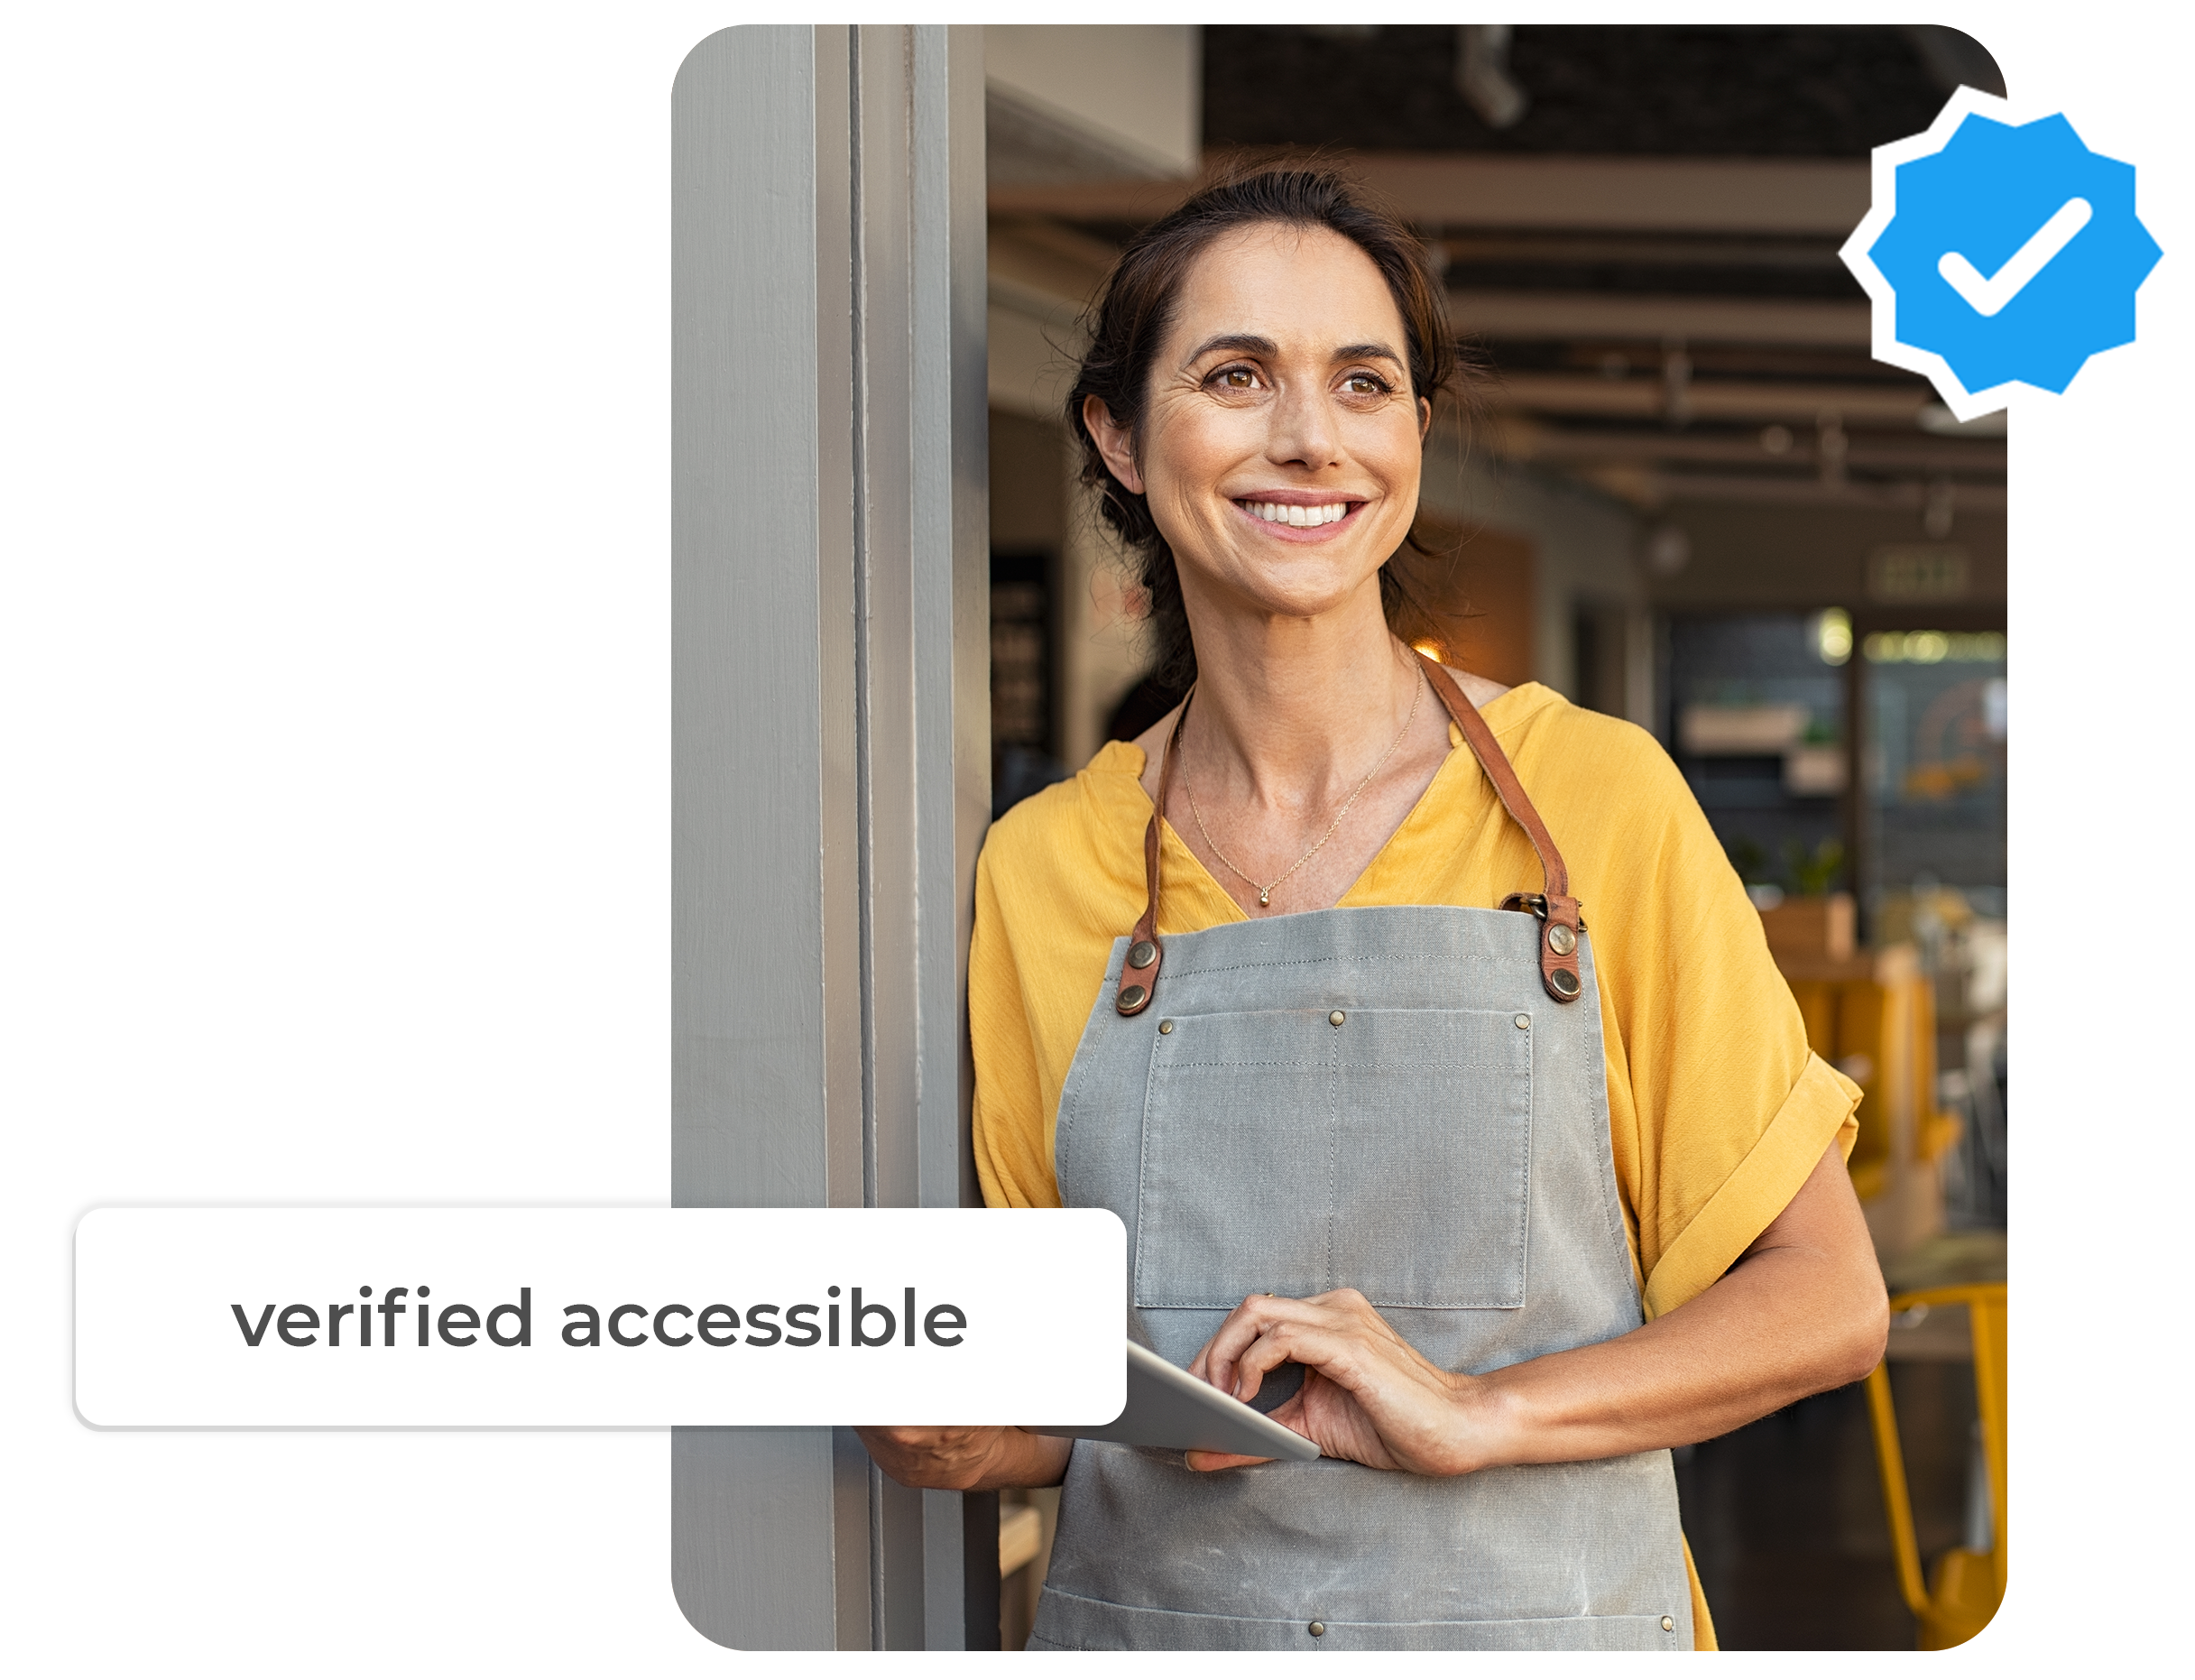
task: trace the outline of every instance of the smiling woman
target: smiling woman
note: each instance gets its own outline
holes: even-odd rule
[[[1380,606],[1395,632],[1412,643],[1437,636],[1437,626],[1406,575],[1404,555],[1433,552],[1411,539],[1421,442],[1437,401],[1460,400],[1459,357],[1419,243],[1397,222],[1359,199],[1336,175],[1299,171],[1261,172],[1220,187],[1148,231],[1122,259],[1090,321],[1092,338],[1066,405],[1069,429],[1086,448],[1082,479],[1096,493],[1102,514],[1132,556],[1148,607],[1147,634],[1159,680],[1181,688],[1195,678],[1196,659],[1173,552],[1155,516],[1139,463],[1164,460],[1164,449],[1122,448],[1187,397],[1202,397],[1239,415],[1238,435],[1260,429],[1277,407],[1300,419],[1302,399],[1316,392],[1331,420],[1346,420],[1363,474],[1386,464],[1406,482],[1384,486],[1374,530],[1357,534],[1380,554]],[[1378,485],[1276,483],[1269,468],[1248,470],[1240,505],[1246,516],[1289,525],[1355,523]],[[1226,325],[1188,345],[1185,364],[1154,370],[1153,355],[1191,313]],[[1244,288],[1287,308],[1287,319],[1258,309]],[[1336,335],[1344,318],[1369,323],[1362,339]],[[1278,383],[1284,353],[1294,382],[1284,400]],[[1238,262],[1204,262],[1222,249]]]
[[[1509,689],[1415,651],[1420,614],[1399,568],[1416,516],[1425,433],[1458,370],[1433,280],[1415,237],[1329,172],[1278,170],[1209,188],[1130,245],[1102,294],[1069,415],[1107,519],[1141,572],[1157,652],[1188,697],[1136,743],[1110,744],[1074,779],[1023,801],[993,827],[979,865],[969,992],[979,1172],[992,1205],[1111,1207],[1130,1232],[1129,1332],[1165,1358],[1245,1400],[1277,1384],[1272,1417],[1318,1444],[1322,1458],[1282,1464],[993,1429],[865,1428],[862,1438],[888,1474],[920,1487],[1064,1486],[1058,1530],[1032,1646],[1097,1648],[1665,1648],[1712,1644],[1681,1536],[1668,1447],[1712,1435],[1873,1368],[1886,1335],[1884,1288],[1844,1166],[1858,1090],[1813,1057],[1749,902],[1683,781],[1650,736],[1528,683]]]

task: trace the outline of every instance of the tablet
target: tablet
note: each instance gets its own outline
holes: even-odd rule
[[[1127,1405],[1121,1417],[1107,1426],[1032,1429],[1035,1433],[1181,1451],[1198,1450],[1302,1462],[1322,1456],[1317,1445],[1131,1341],[1127,1343]],[[1277,1407],[1296,1385],[1276,1381],[1283,1372],[1269,1372],[1257,1398]],[[1292,1368],[1300,1383],[1301,1367]]]

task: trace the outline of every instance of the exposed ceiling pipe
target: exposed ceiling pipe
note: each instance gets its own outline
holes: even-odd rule
[[[1499,131],[1512,126],[1524,116],[1530,102],[1527,95],[1509,71],[1508,54],[1513,25],[1459,25],[1455,86],[1487,125]]]

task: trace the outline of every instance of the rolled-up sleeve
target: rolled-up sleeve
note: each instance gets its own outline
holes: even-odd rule
[[[1760,919],[1689,788],[1661,750],[1634,731],[1632,763],[1603,765],[1603,819],[1584,845],[1597,891],[1587,903],[1602,988],[1603,1025],[1609,1054],[1611,1141],[1634,1235],[1646,1315],[1655,1317],[1694,1297],[1722,1275],[1792,1200],[1833,1141],[1849,1155],[1860,1089],[1810,1051],[1800,1011],[1767,947]]]

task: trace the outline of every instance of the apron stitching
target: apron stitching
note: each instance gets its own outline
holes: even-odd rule
[[[1337,1287],[1334,1257],[1339,1209],[1338,1185],[1338,1152],[1341,1126],[1339,1094],[1341,1054],[1341,1034],[1336,1030],[1332,1035],[1333,1042],[1330,1046],[1330,1084],[1328,1131],[1329,1153],[1326,1287],[1329,1291]]]
[[[1529,1296],[1529,1226],[1532,1195],[1533,1143],[1536,1116],[1536,1030],[1525,1032],[1525,1138],[1517,1232],[1519,1252],[1518,1303],[1520,1307]]]
[[[1251,1060],[1201,1060],[1179,1062],[1172,1065],[1178,1068],[1262,1068],[1316,1070],[1321,1063],[1300,1059],[1269,1061]],[[1379,1065],[1382,1070],[1403,1069],[1446,1070],[1454,1068],[1454,1063],[1445,1061],[1383,1059]],[[1420,1012],[1508,1014],[1508,1011],[1416,1011]],[[1377,1015],[1379,1011],[1358,1011],[1360,1016]],[[1197,1020],[1195,1016],[1181,1016],[1176,1020]]]
[[[1394,1621],[1323,1618],[1329,1628],[1375,1629],[1524,1626],[1585,1621],[1658,1622],[1659,1612],[1586,1611],[1536,1617],[1429,1618]],[[1044,1594],[1094,1606],[1106,1611],[1124,1610],[1141,1615],[1295,1628],[1297,1624],[1293,1617],[1231,1616],[1222,1612],[1178,1610],[1164,1606],[1121,1604],[1047,1583]],[[1047,1640],[1056,1648],[1094,1649],[1106,1648],[1066,1647]]]
[[[1144,1246],[1140,1240],[1149,1150],[1148,1145],[1148,1121],[1152,1107],[1151,1096],[1157,1076],[1160,1040],[1154,1032],[1147,1063],[1146,1087],[1139,1119],[1137,1203],[1135,1228],[1130,1236],[1134,1260],[1132,1294],[1140,1297]]]
[[[1070,1174],[1074,1118],[1080,1103],[1081,1091],[1074,1075],[1083,1062],[1078,1049],[1063,1085],[1055,1123],[1055,1182],[1063,1207],[1068,1205],[1066,1187]],[[1086,1024],[1085,1038],[1093,1035],[1093,1050],[1101,1046],[1109,1021],[1118,1011],[1106,1012],[1104,988],[1117,977],[1121,960],[1124,960],[1126,939],[1117,939],[1091,1020]]]
[[[1536,1094],[1532,1035],[1525,1037],[1522,1162],[1507,1173],[1516,1190],[1515,1241],[1520,1252],[1519,1275],[1513,1298],[1438,1299],[1370,1297],[1376,1308],[1437,1312],[1515,1312],[1524,1307],[1527,1281],[1522,1273],[1528,1265],[1533,1121]],[[1329,1077],[1329,1172],[1325,1288],[1340,1288],[1337,1265],[1339,1210],[1338,1162],[1342,1130],[1339,1096],[1342,1045],[1336,1032],[1325,1064]],[[1158,1076],[1194,1069],[1263,1069],[1310,1072],[1321,1065],[1305,1057],[1268,1060],[1234,1059],[1171,1060],[1160,1066],[1155,1051],[1148,1074],[1143,1114],[1144,1138]],[[1233,1297],[1157,1300],[1144,1297],[1140,1208],[1148,1171],[1148,1157],[1139,1142],[1135,1308],[1139,1311],[1231,1311],[1240,1303]],[[1389,1014],[1508,1017],[1513,1011],[1427,1007],[1423,1009],[1367,1010],[1360,1014],[1376,1018]],[[1380,1059],[1379,1072],[1422,1070],[1453,1073],[1458,1070],[1455,1061]],[[1316,1015],[1313,1009],[1215,1012],[1221,1015]],[[1094,1024],[1110,1030],[1115,1016],[1093,1016]],[[1201,1019],[1192,1014],[1178,1019]]]
[[[1602,1185],[1602,1215],[1616,1259],[1620,1261],[1623,1277],[1631,1279],[1631,1293],[1637,1304],[1640,1323],[1644,1322],[1643,1301],[1629,1248],[1621,1225],[1619,1194],[1615,1177],[1613,1158],[1612,1116],[1607,1100],[1605,1073],[1591,1092],[1597,1107],[1599,1147],[1595,1149],[1597,1174]],[[1599,1053],[1601,1067],[1606,1067],[1606,1053],[1598,1008],[1597,964],[1590,971],[1594,983],[1589,992],[1596,1005],[1586,1029],[1591,1047]],[[1578,949],[1582,982],[1587,977],[1591,959],[1589,939],[1582,933]]]
[[[1419,1301],[1383,1298],[1371,1300],[1372,1306],[1386,1309],[1434,1312],[1515,1312],[1522,1309],[1522,1301]],[[1139,1300],[1135,1303],[1138,1311],[1193,1311],[1230,1312],[1241,1303],[1237,1299],[1222,1300],[1162,1301]]]
[[[1297,1058],[1284,1060],[1198,1060],[1178,1063],[1174,1066],[1185,1068],[1197,1067],[1216,1068],[1264,1068],[1314,1070],[1323,1066],[1320,1062]],[[1433,1064],[1412,1064],[1412,1066],[1433,1066]],[[1192,1015],[1178,1019],[1195,1020]]]
[[[1176,965],[1167,971],[1176,977],[1227,974],[1266,969],[1292,969],[1330,965],[1387,967],[1450,962],[1462,955],[1485,955],[1498,960],[1512,954],[1419,950],[1397,954],[1335,953],[1303,958],[1250,958],[1203,967],[1185,963],[1171,950],[1168,956]],[[1385,919],[1402,914],[1448,913],[1463,917],[1514,917],[1517,913],[1476,906],[1434,905],[1431,906],[1337,906],[1326,911],[1297,913]],[[1224,923],[1173,937],[1176,942],[1199,939],[1204,934],[1231,934],[1241,929],[1264,928],[1297,919],[1292,916],[1275,918],[1269,923]]]
[[[1268,970],[1282,970],[1344,965],[1363,967],[1375,965],[1383,970],[1399,965],[1424,965],[1453,960],[1449,954],[1427,953],[1391,956],[1333,955],[1298,959],[1250,961],[1202,967],[1183,966],[1172,972],[1176,978],[1185,976],[1198,977]]]

